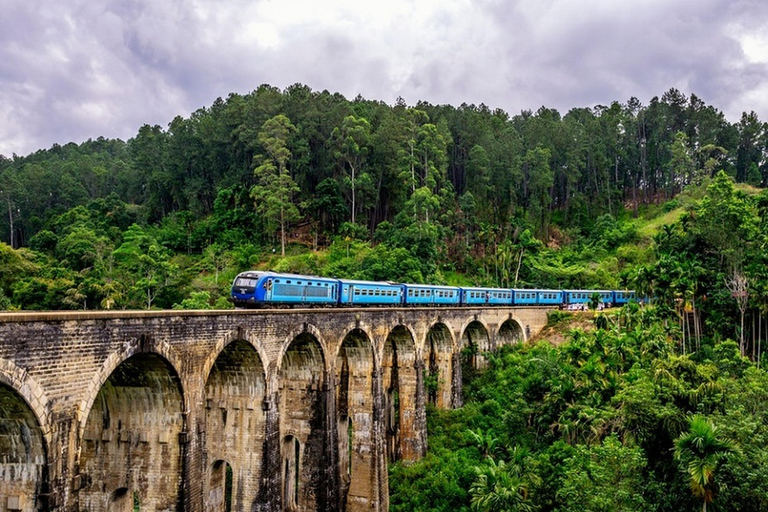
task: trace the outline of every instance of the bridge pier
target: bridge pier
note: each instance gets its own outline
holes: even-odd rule
[[[546,310],[530,308],[403,308],[263,311],[10,313],[0,317],[0,511],[94,511],[146,509],[175,511],[388,510],[387,462],[418,459],[426,453],[426,403],[452,408],[461,405],[462,349],[468,354],[464,364],[483,365],[481,351],[523,340],[526,332],[536,332],[546,323]]]

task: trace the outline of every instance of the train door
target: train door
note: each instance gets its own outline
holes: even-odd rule
[[[354,302],[354,291],[355,293],[354,285],[350,285],[349,287],[348,296],[348,304],[353,304]]]
[[[269,302],[272,298],[272,289],[273,287],[272,278],[267,278],[264,283],[265,293],[265,300]]]

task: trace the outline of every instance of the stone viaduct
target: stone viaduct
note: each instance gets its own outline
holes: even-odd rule
[[[462,364],[483,365],[482,352],[526,339],[546,324],[545,308],[466,308],[320,309],[245,311],[162,311],[19,313],[0,314],[0,511],[352,511],[388,510],[387,463],[394,460],[416,460],[426,452],[426,404],[447,408],[462,405]]]

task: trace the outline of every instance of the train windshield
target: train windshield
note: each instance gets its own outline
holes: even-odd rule
[[[238,277],[235,282],[235,286],[238,287],[255,287],[257,283],[257,278],[239,277]]]

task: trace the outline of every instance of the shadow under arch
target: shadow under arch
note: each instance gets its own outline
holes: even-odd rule
[[[293,452],[296,456],[289,464],[298,477],[290,495],[284,495],[288,486],[285,478],[294,478],[281,471],[281,495],[282,510],[305,510],[328,509],[330,504],[337,503],[339,484],[334,471],[330,471],[336,464],[336,451],[333,446],[335,424],[328,411],[333,410],[331,394],[329,388],[325,346],[311,329],[305,328],[288,342],[280,360],[278,376],[280,439],[284,440],[289,433],[295,440]]]
[[[0,384],[4,384],[21,396],[33,412],[43,434],[46,445],[50,444],[50,436],[49,417],[46,406],[48,399],[44,391],[34,378],[13,362],[9,360],[0,358]]]
[[[180,375],[178,369],[183,366],[183,360],[169,344],[163,341],[156,341],[146,335],[142,335],[113,352],[106,358],[101,368],[92,378],[87,392],[78,409],[78,417],[80,428],[79,440],[84,438],[86,420],[96,399],[104,384],[120,365],[135,355],[146,353],[151,354],[157,354],[165,360],[176,375]],[[182,389],[183,410],[188,410],[185,394]]]
[[[234,482],[234,478],[232,466],[225,460],[220,459],[215,461],[210,467],[210,476],[207,487],[208,489],[205,507],[206,512],[231,512],[234,510],[248,510],[245,508],[232,508],[235,503]]]
[[[463,365],[468,369],[480,370],[485,367],[485,359],[482,353],[492,351],[491,342],[490,331],[487,325],[477,319],[468,323],[463,329],[459,348],[462,357],[461,360]],[[466,373],[462,373],[464,377],[467,377]]]
[[[389,462],[400,460],[415,460],[423,456],[424,442],[421,429],[423,398],[419,404],[418,390],[421,368],[417,359],[415,336],[411,329],[403,325],[397,325],[389,333],[382,348],[381,365],[385,434],[386,446],[385,453]]]
[[[80,469],[85,481],[78,494],[80,509],[101,512],[113,494],[123,488],[147,510],[172,510],[181,506],[181,490],[184,459],[182,435],[184,427],[184,399],[179,375],[168,360],[156,352],[139,351],[118,364],[107,378],[94,399],[85,424],[80,451]]]
[[[204,480],[205,510],[248,510],[259,494],[265,449],[267,417],[264,407],[266,396],[266,376],[263,361],[254,346],[245,340],[237,339],[227,344],[218,354],[208,374],[205,385],[205,433],[204,440],[206,461],[212,461],[210,478]],[[216,461],[228,461],[225,476],[216,472]],[[221,491],[229,486],[228,501],[222,501]],[[228,503],[229,509],[221,508]]]
[[[361,328],[354,328],[346,334],[340,345],[334,364],[336,392],[336,415],[338,439],[340,494],[345,510],[356,510],[369,508],[373,498],[372,491],[377,488],[378,475],[377,458],[379,454],[376,441],[381,432],[376,431],[376,415],[380,406],[374,399],[374,394],[378,388],[378,366],[375,360],[375,350],[370,336]]]
[[[9,510],[47,510],[46,497],[49,489],[48,470],[48,443],[38,415],[34,410],[27,399],[7,381],[7,376],[0,374],[0,438],[0,503]]]
[[[211,350],[208,357],[202,367],[202,372],[206,377],[206,382],[212,370],[222,352],[230,345],[235,342],[241,341],[246,343],[252,347],[260,361],[265,372],[265,381],[266,379],[266,371],[269,359],[262,343],[258,342],[258,337],[248,330],[240,326],[218,341]]]
[[[525,332],[521,323],[516,319],[512,317],[503,322],[499,328],[496,338],[496,342],[497,348],[506,345],[512,345],[524,342],[526,341],[525,336]]]
[[[448,326],[442,322],[436,322],[429,329],[426,335],[424,346],[424,365],[425,369],[424,384],[427,401],[439,408],[444,409],[451,408],[453,404],[454,358],[454,338]]]

